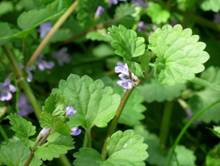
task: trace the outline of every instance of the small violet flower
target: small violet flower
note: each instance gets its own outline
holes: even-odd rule
[[[120,80],[117,81],[117,84],[123,88],[126,89],[131,89],[136,85],[139,80],[138,81],[137,75],[136,77],[133,73],[129,72],[128,66],[127,64],[119,63],[118,63],[115,68],[115,74],[116,72],[119,76]]]
[[[105,10],[103,6],[98,6],[95,13],[95,18],[97,18],[101,16],[104,12]]]
[[[16,90],[16,88],[13,84],[12,86],[10,79],[6,79],[3,83],[0,83],[0,101],[10,101],[12,98],[12,92],[13,94]]]
[[[142,7],[146,7],[146,3],[145,0],[132,0],[132,3],[138,6]]]
[[[52,69],[54,66],[54,62],[50,61],[47,61],[43,59],[40,59],[38,62],[38,69],[42,71],[46,70],[47,69]]]
[[[41,39],[44,38],[51,29],[52,28],[52,24],[50,22],[46,22],[46,23],[41,24],[38,31],[40,33],[40,37]]]
[[[45,128],[41,129],[41,130],[38,135],[37,138],[38,142],[40,140],[49,134],[51,129],[49,128]]]
[[[71,135],[73,136],[77,136],[81,134],[81,129],[77,127],[73,127],[72,129],[71,127]]]
[[[26,96],[22,93],[21,93],[18,100],[18,107],[19,111],[18,114],[24,117],[28,116],[29,114],[33,112],[33,109]]]
[[[71,106],[66,106],[65,109],[66,110],[65,115],[68,117],[70,117],[74,115],[77,111],[78,110],[76,110]]]
[[[52,56],[56,59],[59,65],[62,66],[66,63],[69,63],[70,61],[70,56],[67,51],[67,48],[65,47],[56,52],[54,52]]]
[[[118,0],[110,0],[108,1],[110,6],[118,4]]]
[[[138,32],[142,32],[146,30],[146,23],[145,25],[144,21],[140,21],[138,24],[137,29]]]

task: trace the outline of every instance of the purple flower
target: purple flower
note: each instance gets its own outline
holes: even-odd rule
[[[70,117],[74,115],[77,111],[78,110],[75,110],[72,106],[68,106],[65,108],[66,112],[67,113],[65,113],[67,117]]]
[[[13,94],[16,90],[16,88],[13,84],[12,86],[10,79],[6,79],[3,83],[0,83],[0,101],[10,101],[12,98],[12,92]]]
[[[118,79],[117,84],[127,90],[129,89],[133,89],[132,88],[134,84],[134,82],[132,80],[123,78],[119,80]]]
[[[26,96],[22,93],[21,93],[19,97],[18,103],[18,107],[19,111],[18,114],[24,117],[28,116],[29,114],[33,112],[33,109]]]
[[[103,14],[105,10],[103,6],[98,6],[95,13],[95,17],[97,18],[101,16]]]
[[[118,4],[118,0],[110,0],[108,1],[110,6]]]
[[[77,127],[73,127],[72,129],[71,127],[71,135],[76,136],[80,135],[81,133],[81,129]]]
[[[132,4],[133,3],[138,6],[142,7],[146,7],[146,5],[145,0],[132,0]]]
[[[69,63],[70,61],[70,56],[67,51],[67,48],[65,47],[56,52],[54,52],[52,56],[56,59],[59,65],[62,66],[66,63]]]
[[[41,24],[38,31],[40,33],[40,37],[41,39],[44,38],[51,29],[52,28],[52,24],[50,22],[46,22],[46,23]]]
[[[132,88],[137,84],[138,80],[137,75],[136,77],[133,73],[129,72],[129,69],[127,64],[120,63],[117,63],[116,67],[115,65],[115,73],[117,73],[120,79],[120,80],[117,81],[117,84],[123,88],[127,90],[127,89],[131,89]]]
[[[41,129],[41,130],[38,135],[37,138],[38,142],[40,140],[49,134],[51,129],[49,128],[45,128]]]
[[[144,21],[140,21],[138,24],[137,29],[138,32],[142,32],[146,30],[146,23],[145,25]]]
[[[124,64],[120,62],[116,64],[118,65],[115,66],[115,73],[120,74],[129,75],[129,71],[128,66],[127,64]]]
[[[47,69],[52,69],[54,66],[54,62],[50,61],[47,61],[43,59],[40,59],[38,63],[38,69],[42,71],[43,71]]]

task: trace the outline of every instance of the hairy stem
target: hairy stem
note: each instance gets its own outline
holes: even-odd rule
[[[35,151],[37,150],[38,146],[42,145],[47,139],[50,133],[49,131],[47,134],[41,137],[39,138],[41,139],[37,139],[33,147],[32,148],[27,160],[25,161],[24,166],[29,166],[34,156]]]
[[[66,11],[59,19],[51,29],[45,37],[37,48],[34,52],[27,64],[27,66],[32,66],[35,61],[41,53],[44,48],[45,48],[49,41],[55,33],[62,25],[66,20],[72,13],[75,9],[77,5],[77,0],[76,1],[72,3],[72,4]]]
[[[118,109],[117,107],[116,113],[114,117],[109,126],[107,134],[107,137],[105,141],[103,146],[101,155],[103,160],[106,158],[107,154],[106,144],[108,137],[110,137],[113,133],[115,130],[117,126],[118,121],[123,110],[128,99],[132,92],[134,88],[134,87],[131,89],[126,91],[123,96],[120,103]]]
[[[39,119],[41,111],[41,108],[36,99],[36,98],[33,93],[29,85],[26,81],[24,77],[23,76],[22,72],[14,57],[15,57],[13,53],[13,51],[11,51],[9,47],[5,46],[2,47],[5,52],[5,54],[9,60],[12,65],[13,69],[17,79],[19,87],[24,90],[24,92],[28,98],[34,110],[34,112],[37,118]]]
[[[164,108],[163,116],[160,129],[161,129],[160,132],[160,143],[161,147],[164,147],[166,144],[167,139],[169,132],[170,127],[170,123],[173,107],[173,103],[171,102],[167,102],[165,105],[165,110]]]
[[[172,158],[173,155],[175,151],[176,147],[183,136],[192,123],[205,113],[211,109],[213,107],[220,103],[220,100],[218,100],[212,103],[208,106],[201,110],[195,113],[192,118],[188,121],[182,129],[180,133],[178,135],[173,145],[168,157],[167,164],[165,165],[169,166],[170,166],[170,165]]]

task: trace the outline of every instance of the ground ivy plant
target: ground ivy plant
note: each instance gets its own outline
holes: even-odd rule
[[[220,132],[220,74],[219,63],[220,1],[208,0],[198,1],[180,0],[72,0],[2,0],[0,6],[0,165],[15,166],[38,166],[42,165],[81,166],[143,166],[147,165],[170,166],[193,166],[197,165],[218,166],[220,162],[220,146],[219,142]]]

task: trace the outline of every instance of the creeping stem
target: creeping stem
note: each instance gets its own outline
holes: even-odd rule
[[[84,140],[83,143],[83,147],[91,147],[91,143],[92,145],[91,140],[91,129],[86,129],[88,130],[85,130]]]
[[[210,105],[203,109],[199,111],[195,114],[194,115],[185,125],[182,129],[178,136],[177,137],[175,141],[169,154],[167,162],[167,166],[169,166],[171,162],[173,154],[174,154],[176,147],[183,136],[192,123],[205,113],[211,109],[213,107],[220,103],[220,100],[218,100],[214,102],[210,104]]]
[[[106,145],[108,137],[110,137],[113,133],[115,130],[117,126],[118,121],[123,110],[128,99],[132,92],[134,88],[134,86],[132,89],[128,90],[127,89],[123,96],[120,103],[118,109],[117,107],[116,113],[114,117],[109,126],[107,134],[107,137],[105,141],[102,149],[102,154],[101,154],[103,161],[106,158],[107,154],[107,149]]]
[[[33,93],[29,85],[26,81],[24,77],[23,76],[22,72],[14,57],[15,57],[13,53],[13,51],[11,51],[9,47],[5,46],[2,47],[5,53],[5,54],[9,60],[12,65],[12,67],[16,76],[18,84],[21,89],[23,89],[31,104],[33,106],[34,112],[37,118],[39,119],[41,111],[41,108],[36,99],[36,98]]]
[[[163,116],[161,124],[160,137],[160,143],[161,147],[164,147],[166,143],[170,127],[170,123],[173,107],[173,103],[171,102],[167,102],[165,105],[165,110],[164,108]]]
[[[32,55],[30,59],[27,64],[27,66],[32,66],[35,61],[41,53],[44,48],[45,48],[49,41],[55,33],[62,25],[66,20],[72,13],[75,9],[77,5],[77,0],[74,2],[73,2],[63,15],[62,15],[51,29],[45,37],[37,48]]]

